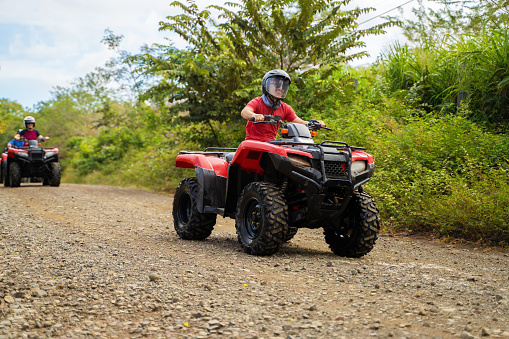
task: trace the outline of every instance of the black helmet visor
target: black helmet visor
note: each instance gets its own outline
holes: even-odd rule
[[[289,88],[290,84],[290,80],[282,77],[272,77],[268,79],[267,80],[266,89],[269,94],[278,99],[283,99],[285,98]]]

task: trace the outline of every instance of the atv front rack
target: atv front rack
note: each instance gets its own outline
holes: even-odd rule
[[[346,182],[351,182],[352,180],[351,166],[352,160],[352,151],[356,151],[358,150],[363,151],[367,149],[363,147],[350,146],[344,142],[330,140],[326,140],[320,143],[308,143],[289,141],[275,140],[273,141],[268,141],[268,143],[284,146],[307,146],[314,147],[320,150],[319,160],[321,164],[322,179],[329,178],[326,168],[325,154],[332,154],[324,149],[327,147],[336,149],[345,155],[347,159],[347,169],[346,178],[343,179],[335,178]],[[303,180],[308,182],[318,188],[324,184],[316,182],[312,179],[293,171],[292,173],[295,174]],[[369,178],[356,184],[354,188],[363,184],[369,180]]]

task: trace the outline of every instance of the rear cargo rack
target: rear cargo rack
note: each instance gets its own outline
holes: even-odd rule
[[[179,154],[190,154],[209,155],[214,155],[218,156],[223,155],[223,154],[237,151],[237,148],[226,148],[211,147],[207,148],[203,151],[180,151]]]

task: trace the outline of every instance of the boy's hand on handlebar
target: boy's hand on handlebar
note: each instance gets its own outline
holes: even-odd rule
[[[259,122],[259,121],[263,121],[265,120],[265,116],[262,114],[254,114],[253,119],[252,121]]]
[[[311,120],[305,125],[311,130],[315,130],[315,131],[320,129],[333,130],[331,129],[326,127],[326,125],[324,121],[318,120]]]

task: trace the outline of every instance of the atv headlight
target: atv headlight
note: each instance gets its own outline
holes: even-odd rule
[[[28,158],[28,153],[23,152],[19,152],[17,153],[19,157]]]
[[[56,153],[54,152],[46,152],[45,155],[46,158],[48,158],[54,155]]]
[[[288,158],[289,158],[293,166],[301,168],[304,167],[311,167],[311,165],[309,161],[303,157],[297,156],[292,154],[288,154]]]
[[[354,161],[351,166],[351,170],[353,175],[356,175],[366,170],[366,161],[362,160],[357,160],[359,161]]]

